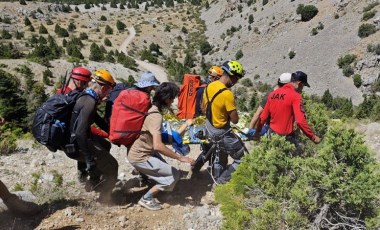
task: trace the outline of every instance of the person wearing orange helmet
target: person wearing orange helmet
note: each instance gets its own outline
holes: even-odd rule
[[[199,87],[197,88],[196,93],[196,101],[195,116],[198,116],[203,115],[203,111],[202,107],[203,103],[203,93],[206,86],[210,83],[214,81],[219,80],[223,73],[223,69],[219,66],[213,65],[215,66],[211,66],[208,71],[208,76],[205,80],[203,84]]]
[[[72,69],[70,73],[70,77],[68,81],[65,85],[65,86],[61,88],[56,91],[56,94],[66,94],[71,91],[74,90],[83,91],[86,86],[91,79],[91,71],[86,68],[80,66]]]
[[[114,157],[109,153],[110,148],[105,148],[107,140],[91,133],[91,126],[97,118],[97,123],[102,130],[109,130],[108,126],[105,120],[100,121],[101,117],[97,113],[97,107],[100,103],[109,93],[115,85],[115,82],[111,74],[106,70],[98,70],[91,76],[91,80],[88,84],[88,87],[84,90],[84,94],[77,100],[73,110],[70,125],[70,144],[66,145],[66,150],[65,152],[67,156],[80,162],[85,162],[87,174],[88,172],[91,189],[101,183],[103,188],[100,192],[99,202],[108,203],[113,202],[111,194],[117,180],[118,167],[118,163]]]

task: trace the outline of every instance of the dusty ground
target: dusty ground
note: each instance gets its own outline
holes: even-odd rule
[[[219,228],[221,223],[221,215],[218,208],[214,202],[213,195],[211,191],[212,180],[205,170],[197,178],[186,179],[190,166],[168,159],[170,163],[181,171],[181,179],[173,192],[160,194],[157,199],[163,203],[164,209],[158,212],[150,211],[137,205],[138,200],[149,187],[141,186],[136,177],[131,174],[132,168],[125,158],[125,149],[113,145],[112,152],[119,162],[119,179],[126,182],[128,190],[124,202],[120,205],[107,207],[96,202],[97,192],[87,193],[84,189],[76,180],[76,174],[75,161],[68,158],[61,152],[51,153],[44,147],[32,148],[32,141],[20,141],[20,151],[8,156],[0,156],[0,163],[1,179],[12,189],[18,184],[26,190],[30,189],[33,179],[32,173],[39,173],[41,176],[38,182],[39,189],[35,194],[39,203],[51,199],[44,206],[43,212],[35,217],[17,218],[7,211],[0,211],[0,229],[74,229],[78,228],[91,229],[210,229]],[[55,189],[51,187],[54,182],[51,177],[54,171],[63,176],[63,185]],[[199,154],[198,145],[191,145],[191,156],[195,157]]]

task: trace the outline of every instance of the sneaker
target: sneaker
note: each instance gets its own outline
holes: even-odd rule
[[[150,210],[155,211],[162,209],[162,206],[161,205],[157,203],[155,199],[149,200],[143,198],[145,197],[143,197],[139,200],[138,204]]]
[[[13,194],[6,198],[8,199],[3,200],[8,209],[15,214],[22,215],[34,215],[38,213],[42,210],[42,207],[32,202],[25,201],[19,198],[17,195]]]

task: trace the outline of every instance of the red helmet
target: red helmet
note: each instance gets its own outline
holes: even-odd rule
[[[83,67],[77,67],[72,69],[71,76],[74,80],[75,79],[83,81],[88,82],[90,81],[91,73],[89,70]]]

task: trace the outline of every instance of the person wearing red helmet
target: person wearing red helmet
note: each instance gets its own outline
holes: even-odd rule
[[[73,68],[70,74],[70,77],[68,81],[65,86],[61,88],[56,91],[56,94],[66,94],[71,91],[74,90],[83,91],[84,89],[87,85],[91,78],[91,71],[86,68],[82,67],[76,67],[74,68]]]

